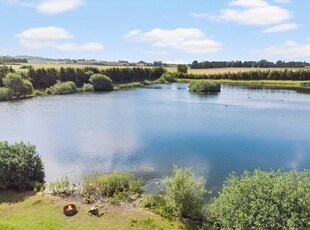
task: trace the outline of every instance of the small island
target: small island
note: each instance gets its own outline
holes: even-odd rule
[[[221,90],[221,84],[216,82],[212,82],[204,80],[193,80],[195,81],[190,81],[189,86],[189,91],[197,92],[202,93],[213,93],[220,92]]]

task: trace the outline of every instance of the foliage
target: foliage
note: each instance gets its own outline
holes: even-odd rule
[[[180,73],[187,73],[188,70],[187,65],[183,64],[178,64],[177,67],[177,72]]]
[[[70,179],[66,176],[61,178],[54,181],[50,182],[49,186],[49,190],[51,190],[54,196],[55,195],[63,195],[68,196],[73,194],[74,190],[70,185]]]
[[[178,217],[194,218],[199,218],[202,216],[203,200],[205,193],[206,195],[205,183],[206,181],[202,177],[196,180],[192,171],[189,167],[184,169],[174,166],[173,169],[172,176],[164,179],[164,198],[166,205],[166,209],[174,215]]]
[[[95,91],[111,91],[113,90],[113,86],[112,81],[109,77],[101,74],[95,74],[90,77],[89,82],[92,83],[93,86]]]
[[[6,101],[11,99],[12,98],[12,94],[10,90],[9,89],[4,87],[0,87],[0,101]]]
[[[74,82],[70,81],[66,81],[68,82],[58,82],[53,86],[47,89],[46,92],[48,94],[70,94],[75,93],[77,92],[77,88]]]
[[[190,91],[199,92],[220,92],[221,88],[221,85],[219,83],[215,82],[206,81],[202,80],[194,80],[196,81],[191,81],[189,84],[189,89]]]
[[[5,77],[4,79],[3,77],[3,82],[4,86],[11,90],[11,91],[14,96],[18,95],[22,91],[24,84],[23,80],[20,74],[12,73],[8,73]]]
[[[0,142],[0,186],[6,189],[23,190],[33,190],[36,182],[43,183],[45,174],[44,171],[44,167],[42,161],[40,157],[37,153],[35,145],[25,144],[22,142],[11,145],[6,142]]]
[[[310,81],[304,81],[306,82],[302,82],[301,81],[300,86],[305,87],[310,87]]]
[[[32,83],[28,80],[23,80],[23,85],[21,89],[20,90],[20,94],[25,96],[28,95],[32,94],[34,90]]]
[[[142,181],[134,178],[134,176],[130,174],[120,173],[116,172],[108,175],[100,175],[96,174],[92,176],[88,177],[84,177],[83,184],[83,191],[82,193],[85,198],[96,199],[100,198],[105,197],[109,198],[113,200],[124,200],[128,199],[130,195],[136,194],[142,192],[141,185],[142,187]]]
[[[218,198],[215,198],[213,203],[210,208],[209,214],[211,219],[221,228],[226,229],[310,229],[310,171],[298,172],[294,171],[283,173],[281,171],[273,172],[275,171],[265,172],[256,169],[252,175],[248,172],[244,172],[244,174],[239,177],[233,174],[228,178]]]
[[[293,70],[289,70],[285,69],[286,70],[256,70],[250,71],[228,72],[220,73],[198,74],[190,74],[178,73],[177,76],[180,79],[207,79],[220,80],[224,79],[231,80],[278,80],[276,81],[282,80],[305,81],[310,80],[310,70],[304,69]]]
[[[165,72],[165,74],[164,72],[158,80],[161,83],[169,83],[176,82],[177,80],[177,75],[175,73],[169,72]]]
[[[124,90],[128,89],[133,88],[141,87],[145,85],[144,83],[136,82],[131,82],[133,83],[122,84],[114,85],[114,90]]]
[[[82,91],[86,92],[89,91],[94,91],[94,88],[92,84],[84,83],[82,87]]]

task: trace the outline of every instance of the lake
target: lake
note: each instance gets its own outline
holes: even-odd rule
[[[256,167],[266,171],[270,169],[297,170],[310,169],[310,95],[290,90],[251,89],[234,86],[223,86],[220,94],[202,95],[189,92],[185,83],[175,83],[167,85],[155,85],[148,88],[144,88],[106,93],[96,93],[38,97],[27,100],[0,103],[0,140],[6,140],[12,143],[22,141],[36,145],[45,163],[47,182],[68,174],[75,181],[80,181],[83,175],[95,172],[108,173],[115,170],[131,172],[146,179],[160,178],[164,175],[169,175],[173,164],[181,166],[192,167],[197,176],[204,176],[207,180],[207,189],[218,190],[229,173],[233,171],[239,174],[246,170],[253,171]]]

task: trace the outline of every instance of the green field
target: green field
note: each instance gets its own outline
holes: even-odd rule
[[[65,198],[53,197],[49,195],[39,194],[36,195],[31,192],[23,193],[8,192],[0,191],[0,230],[19,230],[30,229],[41,230],[76,229],[80,230],[85,229],[125,229],[123,230],[132,229],[187,229],[187,227],[178,221],[169,221],[148,211],[137,208],[126,208],[106,203],[98,209],[105,214],[100,217],[90,216],[86,211],[90,209],[91,205],[83,204],[79,201]],[[69,203],[77,204],[78,212],[74,217],[66,217],[63,213],[63,206]]]
[[[6,66],[11,66],[14,70],[19,71],[25,71],[25,69],[23,69],[19,68],[23,65],[29,65],[33,66],[34,69],[41,68],[53,68],[60,69],[61,67],[82,68],[89,66],[96,67],[99,69],[106,69],[115,67],[120,68],[127,68],[127,66],[113,66],[91,65],[74,64],[56,63],[31,63],[30,61],[30,63],[14,65],[8,65]],[[269,70],[280,70],[289,69],[287,68],[222,68],[200,69],[192,69],[188,68],[188,73],[193,74],[217,74],[231,72],[231,73],[251,71],[256,70],[260,70],[264,71]],[[166,70],[170,72],[176,72],[177,68],[175,67],[165,67]],[[301,68],[289,68],[290,69],[297,70]],[[147,68],[153,68],[151,67],[144,67]],[[133,67],[128,67],[131,68]]]

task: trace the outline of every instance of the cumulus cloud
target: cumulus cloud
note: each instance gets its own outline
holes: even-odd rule
[[[308,43],[304,44],[300,44],[294,41],[287,41],[281,45],[277,46],[268,47],[268,48],[254,52],[254,54],[264,57],[268,56],[272,56],[280,58],[309,58],[310,56],[310,40],[308,37]]]
[[[157,51],[151,50],[146,52],[148,53],[146,54],[149,54],[153,56],[164,57],[162,56],[167,56],[168,54],[168,52],[164,51]]]
[[[144,33],[139,30],[134,30],[125,35],[124,34],[124,38],[131,41],[147,43],[151,44],[152,47],[161,48],[168,48],[180,51],[185,53],[198,54],[207,54],[214,53],[220,51],[223,47],[221,43],[210,39],[206,37],[202,31],[196,28],[176,28],[178,29],[171,30],[155,29]]]
[[[63,51],[95,51],[102,50],[105,48],[99,43],[88,43],[79,45],[74,43],[63,42],[63,40],[73,39],[75,37],[65,30],[65,29],[57,27],[43,27],[39,28],[31,28],[22,32],[19,34],[17,34],[19,41],[24,47],[32,49],[53,48]]]
[[[292,18],[292,13],[286,9],[276,6],[270,4],[264,0],[234,0],[229,2],[229,7],[225,9],[220,10],[219,15],[214,16],[210,16],[209,19],[223,21],[229,21],[234,22],[245,25],[253,25],[257,26],[278,24],[283,22],[291,18]]]
[[[43,0],[45,1],[41,1],[36,7],[39,12],[46,14],[56,14],[72,10],[76,9],[84,3],[84,0]]]
[[[296,29],[300,27],[298,24],[294,23],[285,23],[287,24],[282,24],[271,27],[263,31],[263,33],[281,32],[287,31],[289,30],[293,30]]]
[[[83,4],[84,4],[85,0],[39,0],[41,1],[35,0],[0,0],[1,1],[5,3],[10,4],[18,5],[24,7],[33,7],[37,9],[40,13],[47,14],[57,14],[73,10],[79,7]]]

